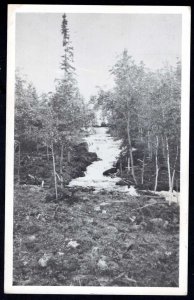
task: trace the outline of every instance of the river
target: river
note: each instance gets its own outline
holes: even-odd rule
[[[138,195],[133,187],[128,188],[127,186],[120,186],[115,184],[122,178],[118,177],[113,178],[108,176],[104,176],[103,172],[113,167],[114,161],[115,163],[118,157],[119,157],[121,141],[117,140],[117,141],[112,138],[108,133],[108,129],[105,127],[99,127],[94,129],[94,131],[88,137],[84,138],[88,145],[90,152],[95,152],[100,160],[94,162],[88,166],[84,177],[80,177],[72,180],[69,185],[70,186],[94,187],[96,191],[100,190],[105,189],[109,191],[113,191],[113,190],[117,191],[130,193],[132,195]]]

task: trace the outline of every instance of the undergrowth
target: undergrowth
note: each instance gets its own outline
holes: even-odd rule
[[[35,186],[15,186],[14,215],[14,252],[13,271],[14,285],[45,285],[102,286],[121,286],[178,287],[179,257],[179,206],[173,202],[171,206],[163,199],[153,199],[147,196],[134,197],[118,192],[109,192],[77,191],[76,202],[65,198],[57,203],[53,201],[46,202],[46,189]]]

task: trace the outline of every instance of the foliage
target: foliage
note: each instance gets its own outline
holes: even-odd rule
[[[154,72],[147,69],[142,61],[138,65],[129,54],[125,49],[110,71],[114,79],[114,86],[112,90],[106,91],[99,89],[96,96],[91,97],[91,102],[97,107],[101,108],[109,123],[117,137],[122,139],[123,146],[127,147],[127,154],[134,182],[137,183],[135,175],[137,168],[144,170],[144,164],[148,163],[157,162],[156,170],[156,177],[159,173],[161,168],[165,166],[168,170],[167,176],[169,177],[169,189],[172,190],[174,186],[174,180],[179,181],[180,135],[180,129],[181,77],[181,63],[177,60],[177,67],[172,67],[167,65],[162,69]],[[133,165],[133,147],[139,149],[142,154],[138,157],[139,161],[143,159],[143,165],[136,162],[136,166]]]
[[[38,95],[35,88],[32,83],[28,83],[24,76],[17,71],[16,73],[15,96],[15,140],[20,143],[21,153],[29,154],[35,152],[39,153],[39,149],[45,147],[47,157],[48,161],[51,154],[53,160],[53,174],[57,188],[57,176],[56,172],[60,172],[61,184],[63,186],[63,160],[64,156],[68,156],[68,161],[70,164],[72,147],[81,141],[84,133],[84,129],[88,127],[92,122],[95,114],[87,107],[81,94],[80,94],[76,79],[75,70],[73,63],[73,48],[70,39],[67,19],[65,13],[62,17],[62,27],[61,25],[62,40],[64,52],[61,63],[61,69],[63,72],[63,78],[56,80],[56,86],[55,91],[47,94]],[[14,170],[21,168],[20,163],[15,161],[18,167]],[[19,160],[23,160],[23,155]]]

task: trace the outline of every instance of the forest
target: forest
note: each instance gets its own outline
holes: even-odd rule
[[[63,45],[63,54],[61,61],[62,78],[55,80],[55,91],[38,95],[35,87],[20,70],[16,70],[15,83],[15,117],[14,152],[14,285],[80,285],[115,286],[178,286],[178,276],[179,214],[178,195],[180,191],[180,142],[181,120],[181,61],[177,58],[177,66],[171,66],[167,63],[160,69],[154,71],[147,68],[143,61],[137,63],[130,54],[130,49],[123,49],[109,72],[115,85],[109,90],[98,87],[97,93],[91,96],[88,104],[79,91],[74,62],[74,50],[71,42],[67,17],[64,13],[61,22],[61,41]],[[102,174],[111,178],[117,178],[116,186],[134,187],[137,192],[136,196],[114,190],[97,190],[92,186],[68,186],[72,180],[86,175],[87,167],[102,159],[92,151],[86,141],[88,136],[94,134],[95,130],[104,127],[107,133],[113,140],[120,143],[119,155],[112,166]],[[101,112],[103,121],[99,125],[96,115],[97,110]],[[168,193],[167,199],[160,193],[162,190]]]
[[[124,50],[120,57],[110,71],[114,78],[115,85],[113,90],[107,91],[99,90],[98,95],[91,98],[91,102],[102,109],[104,115],[107,119],[111,131],[114,136],[122,140],[122,150],[119,162],[120,171],[120,175],[126,177],[129,182],[143,188],[149,189],[154,191],[161,190],[168,190],[171,192],[180,190],[180,124],[181,94],[181,64],[178,59],[176,68],[167,65],[162,69],[155,72],[147,70],[143,62],[136,64],[132,57],[128,55],[127,50]],[[123,169],[127,169],[128,176],[124,174]]]

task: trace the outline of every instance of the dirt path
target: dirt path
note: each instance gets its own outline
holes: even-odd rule
[[[134,197],[118,192],[110,192],[102,191],[98,193],[93,192],[89,193],[78,191],[75,199],[64,199],[57,204],[53,202],[45,203],[46,190],[33,186],[21,186],[15,188],[14,217],[14,285],[42,285],[123,286],[178,286],[179,207],[174,203],[170,206],[162,199],[156,205],[156,200],[148,197]]]

